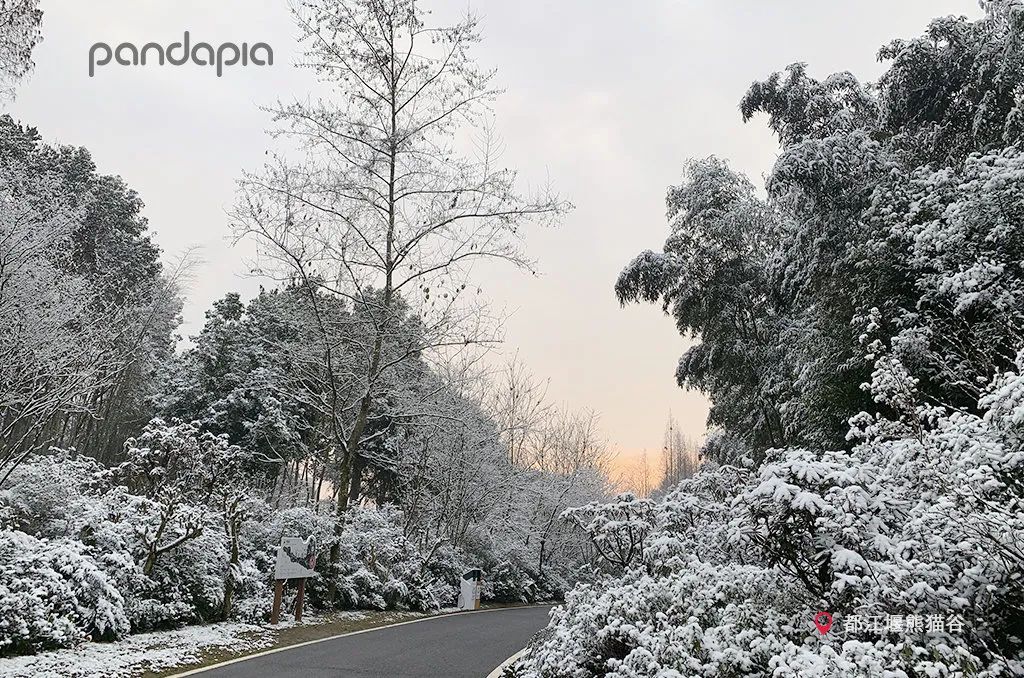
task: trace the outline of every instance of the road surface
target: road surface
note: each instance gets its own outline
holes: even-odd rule
[[[322,641],[245,660],[199,673],[200,678],[483,678],[506,659],[523,648],[534,634],[547,624],[550,607],[542,606],[446,615],[415,622]]]

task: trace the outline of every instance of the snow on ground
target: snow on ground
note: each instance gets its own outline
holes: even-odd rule
[[[163,670],[192,663],[200,659],[205,652],[221,648],[230,648],[234,651],[257,650],[273,645],[280,630],[298,625],[293,621],[284,621],[276,627],[239,623],[222,623],[188,627],[176,630],[132,635],[120,641],[109,643],[86,643],[74,649],[66,649],[25,656],[0,659],[0,674],[5,678],[133,678],[141,675],[146,670]],[[330,622],[345,619],[360,619],[366,616],[366,612],[348,612],[331,615]],[[302,626],[323,623],[328,619],[313,616],[303,621]]]
[[[26,656],[0,659],[0,673],[10,678],[101,678],[118,678],[136,676],[146,669],[165,669],[198,660],[204,651],[222,647],[231,647],[238,650],[263,648],[272,644],[277,633],[258,633],[263,627],[241,623],[228,623],[189,627],[172,631],[137,634],[115,643],[87,643],[75,649],[67,649]]]

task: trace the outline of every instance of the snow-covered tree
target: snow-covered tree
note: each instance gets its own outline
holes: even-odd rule
[[[655,504],[641,559],[623,572],[577,588],[515,673],[527,677],[728,675],[759,676],[1012,676],[1024,673],[1021,620],[1022,498],[1021,372],[1024,368],[1020,297],[1022,180],[1019,165],[1022,28],[1018,2],[986,1],[983,19],[937,18],[919,39],[894,41],[880,50],[889,67],[875,86],[863,86],[847,72],[816,81],[800,63],[753,85],[741,103],[743,117],[765,113],[782,146],[762,201],[719,160],[690,164],[682,188],[669,190],[670,237],[661,253],[644,253],[624,271],[616,288],[622,301],[661,301],[682,330],[703,342],[680,362],[681,384],[703,387],[714,403],[703,469]],[[828,634],[814,629],[814,615],[829,610],[836,620]],[[586,509],[616,528],[616,505]],[[713,378],[696,382],[694,355]],[[584,524],[600,534],[600,519]]]
[[[0,181],[0,337],[0,379],[4,388],[0,389],[0,479],[27,454],[51,444],[74,445],[100,458],[114,461],[126,436],[135,433],[151,417],[158,370],[169,355],[180,306],[175,272],[162,270],[158,250],[149,239],[140,199],[118,178],[98,174],[87,150],[44,145],[37,132],[4,116],[0,118],[0,160],[6,169]]]
[[[615,288],[620,302],[661,302],[665,311],[673,314],[680,331],[702,340],[681,357],[675,376],[681,386],[699,388],[713,397],[709,421],[736,431],[754,445],[779,445],[788,439],[777,401],[787,388],[776,379],[778,326],[775,322],[767,277],[769,260],[778,237],[775,214],[756,197],[751,182],[732,171],[719,159],[710,158],[687,165],[683,184],[668,191],[667,204],[671,233],[661,253],[646,251],[633,260],[621,274]]]
[[[38,8],[39,0],[0,0],[0,102],[13,97],[15,87],[18,81],[31,71],[34,66],[32,55],[34,49],[42,39],[40,28],[43,14]]]
[[[295,162],[276,156],[262,171],[244,176],[236,216],[237,235],[254,239],[260,250],[260,271],[289,280],[305,289],[322,331],[318,343],[324,357],[338,483],[345,488],[359,484],[360,454],[368,438],[380,435],[369,423],[375,403],[387,399],[388,375],[425,351],[464,346],[492,339],[482,327],[468,272],[474,260],[496,259],[527,267],[520,245],[521,229],[528,221],[551,219],[566,207],[546,192],[531,195],[518,192],[515,173],[497,165],[495,140],[486,123],[486,105],[495,95],[491,72],[480,69],[468,53],[478,38],[476,20],[470,17],[450,27],[428,26],[423,8],[409,0],[296,3],[292,9],[306,46],[305,62],[332,91],[333,99],[277,104],[271,108],[281,134],[297,142],[306,155]],[[322,297],[326,294],[345,304],[360,329],[346,351],[355,358],[352,372],[338,364],[340,358],[326,326]],[[465,155],[454,133],[482,131],[476,155]],[[406,304],[415,309],[421,328],[413,337],[401,334]],[[339,529],[352,492],[337,494]],[[343,393],[340,382],[356,377],[352,394]],[[393,356],[385,355],[388,344],[401,348]]]

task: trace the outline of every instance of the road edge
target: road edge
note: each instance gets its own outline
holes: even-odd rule
[[[507,610],[540,607],[552,607],[558,603],[535,605],[525,605],[446,613],[427,616],[420,618],[344,633],[257,652],[203,667],[169,675],[167,678],[184,678],[245,661],[319,643],[405,625],[425,622],[458,615],[465,615],[498,612]],[[524,649],[506,661],[512,660],[526,650]],[[498,669],[504,669],[504,663]]]
[[[508,658],[497,667],[490,673],[488,674],[486,678],[500,678],[505,669],[509,667],[528,652],[530,648],[526,647],[519,651]]]

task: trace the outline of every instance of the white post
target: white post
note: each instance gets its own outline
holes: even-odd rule
[[[480,609],[480,600],[482,585],[482,570],[474,568],[464,573],[461,578],[460,585],[460,592],[457,606],[459,610],[473,610]]]

